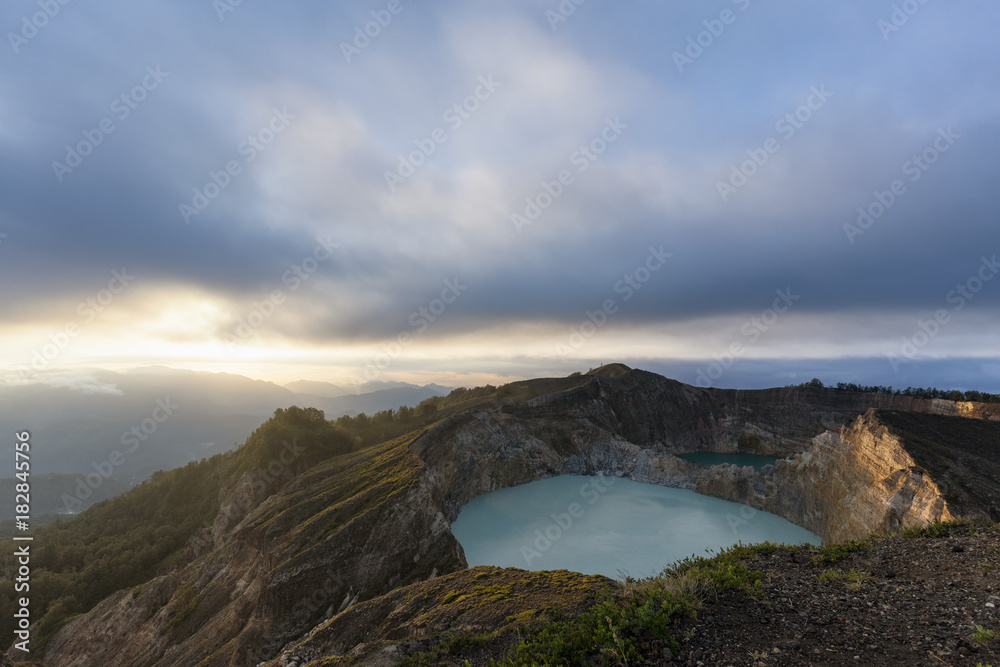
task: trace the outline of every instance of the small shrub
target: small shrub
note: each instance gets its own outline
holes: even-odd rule
[[[925,527],[912,527],[903,531],[902,537],[906,539],[925,538],[941,538],[951,536],[957,524],[953,522],[937,522]]]
[[[845,559],[855,553],[866,551],[872,546],[872,538],[867,538],[862,540],[855,540],[839,543],[826,545],[820,548],[820,553],[812,559],[822,565],[832,565]]]
[[[467,631],[449,635],[441,638],[437,645],[428,650],[406,658],[400,662],[400,667],[421,667],[438,664],[441,658],[449,655],[465,653],[479,649],[496,637],[496,633]],[[470,664],[467,659],[464,664]]]
[[[984,645],[988,644],[997,637],[997,632],[993,630],[987,629],[982,626],[976,626],[976,632],[971,636],[974,640]]]
[[[844,580],[848,582],[848,587],[855,590],[859,589],[863,583],[870,578],[869,573],[852,568],[846,573],[831,569],[825,571],[818,576],[819,581],[837,581]]]
[[[194,586],[190,583],[185,583],[178,588],[173,614],[168,626],[171,630],[175,629],[194,612],[197,606],[197,594]]]
[[[858,571],[852,568],[846,575],[845,577],[848,581],[848,587],[854,590],[860,589],[865,582],[869,580],[870,574],[864,571]]]
[[[962,534],[967,532],[974,535],[982,531],[997,530],[997,525],[988,519],[978,518],[961,518],[954,521],[946,522],[937,522],[925,527],[912,527],[901,532],[902,537],[909,539],[918,538],[944,538]]]

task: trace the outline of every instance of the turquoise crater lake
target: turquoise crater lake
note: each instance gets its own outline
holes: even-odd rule
[[[820,544],[819,537],[783,518],[742,505],[680,489],[667,488],[614,477],[559,476],[497,491],[475,498],[462,508],[451,530],[464,549],[469,566],[488,565],[535,570],[566,569],[587,574],[600,574],[613,578],[652,576],[657,574],[674,561],[741,543],[748,544],[767,541],[791,544]]]

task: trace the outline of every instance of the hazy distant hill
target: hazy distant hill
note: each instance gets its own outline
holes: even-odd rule
[[[38,518],[44,515],[65,513],[64,503],[61,498],[64,493],[74,494],[77,484],[82,479],[80,475],[43,474],[31,476],[31,515],[33,523],[39,523]],[[89,505],[116,496],[128,490],[132,481],[124,475],[104,481],[98,488],[92,490],[85,505]],[[11,520],[15,515],[15,485],[20,482],[14,478],[0,479],[0,520]]]
[[[118,493],[160,469],[172,469],[230,449],[242,442],[277,409],[295,405],[320,408],[331,419],[347,414],[372,413],[405,405],[414,406],[429,397],[446,393],[439,388],[424,388],[402,383],[372,383],[379,391],[330,397],[299,393],[280,385],[231,374],[195,372],[158,367],[152,367],[117,373],[108,371],[44,376],[44,384],[0,385],[0,430],[10,433],[28,430],[32,436],[31,469],[36,481],[44,474],[60,473],[58,481],[34,488],[34,509],[39,514],[54,506],[63,506],[58,497],[77,488],[77,475],[102,475],[92,497],[82,498],[84,506]],[[296,382],[295,387],[321,389],[337,387],[326,383]]]
[[[301,380],[284,384],[285,388],[297,394],[327,398],[336,398],[344,396],[358,396],[366,394],[374,394],[396,389],[430,389],[433,393],[427,395],[444,395],[450,392],[452,388],[434,384],[430,384],[423,387],[403,382],[373,381],[355,386],[346,386],[323,382]],[[398,403],[388,407],[395,408],[407,403]],[[391,395],[382,393],[386,397]],[[367,411],[363,409],[359,411]]]
[[[328,418],[334,418],[345,414],[354,416],[362,412],[369,414],[385,410],[398,408],[402,405],[415,406],[425,399],[435,396],[447,395],[448,390],[443,388],[419,387],[409,385],[357,395],[352,394],[331,398],[309,397],[300,395],[302,402],[314,407],[324,410]]]
[[[295,393],[318,396],[328,398],[333,398],[353,393],[355,393],[354,389],[350,387],[324,382],[301,380],[285,384],[285,388]]]

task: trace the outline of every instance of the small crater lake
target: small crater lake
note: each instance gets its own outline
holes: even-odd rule
[[[705,467],[709,467],[721,464],[733,464],[739,467],[751,466],[760,471],[765,465],[772,465],[779,459],[777,457],[748,454],[726,453],[706,452],[700,451],[676,455],[678,458],[689,461]]]
[[[464,549],[469,566],[488,565],[535,570],[563,569],[621,579],[625,575],[641,577],[657,574],[674,561],[735,545],[764,542],[821,544],[818,536],[778,516],[688,490],[669,488],[610,477],[559,476],[493,492],[476,498],[463,507],[451,530]]]

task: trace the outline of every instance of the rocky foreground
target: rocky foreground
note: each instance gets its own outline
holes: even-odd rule
[[[530,573],[517,570],[479,567],[398,590],[343,613],[267,667],[431,665],[451,666],[559,664],[598,665],[776,666],[781,665],[1000,665],[1000,525],[985,522],[942,524],[901,537],[877,538],[818,548],[768,548],[748,550],[742,561],[755,584],[719,590],[690,583],[690,574],[674,574],[666,588],[678,599],[689,600],[692,606],[673,612],[656,610],[667,622],[669,638],[651,636],[655,623],[628,625],[619,619],[640,617],[626,611],[608,620],[616,634],[601,637],[584,617],[597,609],[637,607],[646,600],[634,592],[649,587],[648,581],[625,584],[563,571]],[[530,641],[559,626],[558,641]],[[615,640],[634,644],[637,652],[625,655]],[[578,644],[560,653],[553,646]],[[604,611],[595,615],[603,625]]]
[[[731,590],[707,602],[696,618],[680,624],[681,646],[672,663],[688,665],[1000,665],[1000,531],[996,527],[975,530],[963,526],[940,537],[880,540],[857,553],[847,553],[835,564],[816,563],[814,554],[797,550],[782,550],[750,559],[748,566],[765,574],[759,596]],[[662,653],[646,664],[666,664]]]

